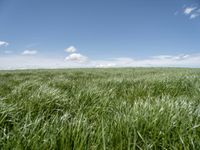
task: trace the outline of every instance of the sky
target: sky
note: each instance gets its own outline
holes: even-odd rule
[[[85,67],[195,67],[200,68],[200,0],[106,0],[18,0],[0,0],[0,69],[18,69],[41,68],[62,68]]]

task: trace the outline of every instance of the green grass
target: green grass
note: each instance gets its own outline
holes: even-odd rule
[[[57,70],[36,70],[14,71],[0,71],[0,149],[84,149],[88,149],[92,150],[101,149],[107,150],[130,149],[195,149],[200,149],[200,69],[156,68],[121,68],[117,69],[79,69]]]

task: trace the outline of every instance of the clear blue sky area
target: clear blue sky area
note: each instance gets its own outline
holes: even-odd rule
[[[12,55],[18,54],[27,49],[32,49],[37,50],[39,56],[62,56],[66,54],[65,49],[70,46],[74,46],[78,49],[79,53],[83,54],[92,59],[102,59],[124,57],[128,57],[142,59],[157,55],[168,55],[191,54],[195,54],[200,52],[200,18],[197,13],[200,13],[199,1],[185,0],[17,0],[0,0],[0,41],[5,41],[9,43],[9,46],[0,47],[0,55],[5,55],[2,51],[12,51]],[[185,12],[187,8],[195,8],[191,11]],[[192,12],[194,16],[192,17]]]

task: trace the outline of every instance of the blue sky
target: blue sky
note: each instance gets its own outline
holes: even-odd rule
[[[163,66],[200,67],[200,6],[198,0],[155,0],[151,1],[145,0],[55,0],[22,0],[18,1],[10,0],[0,0],[0,69],[32,68],[87,67],[93,67],[97,66],[102,67],[125,66]]]

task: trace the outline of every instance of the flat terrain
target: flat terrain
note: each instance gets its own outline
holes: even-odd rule
[[[130,149],[200,149],[200,69],[160,68],[118,68],[114,69],[77,69],[55,70],[35,70],[13,71],[0,71],[0,149],[68,149],[108,149],[106,150]]]

